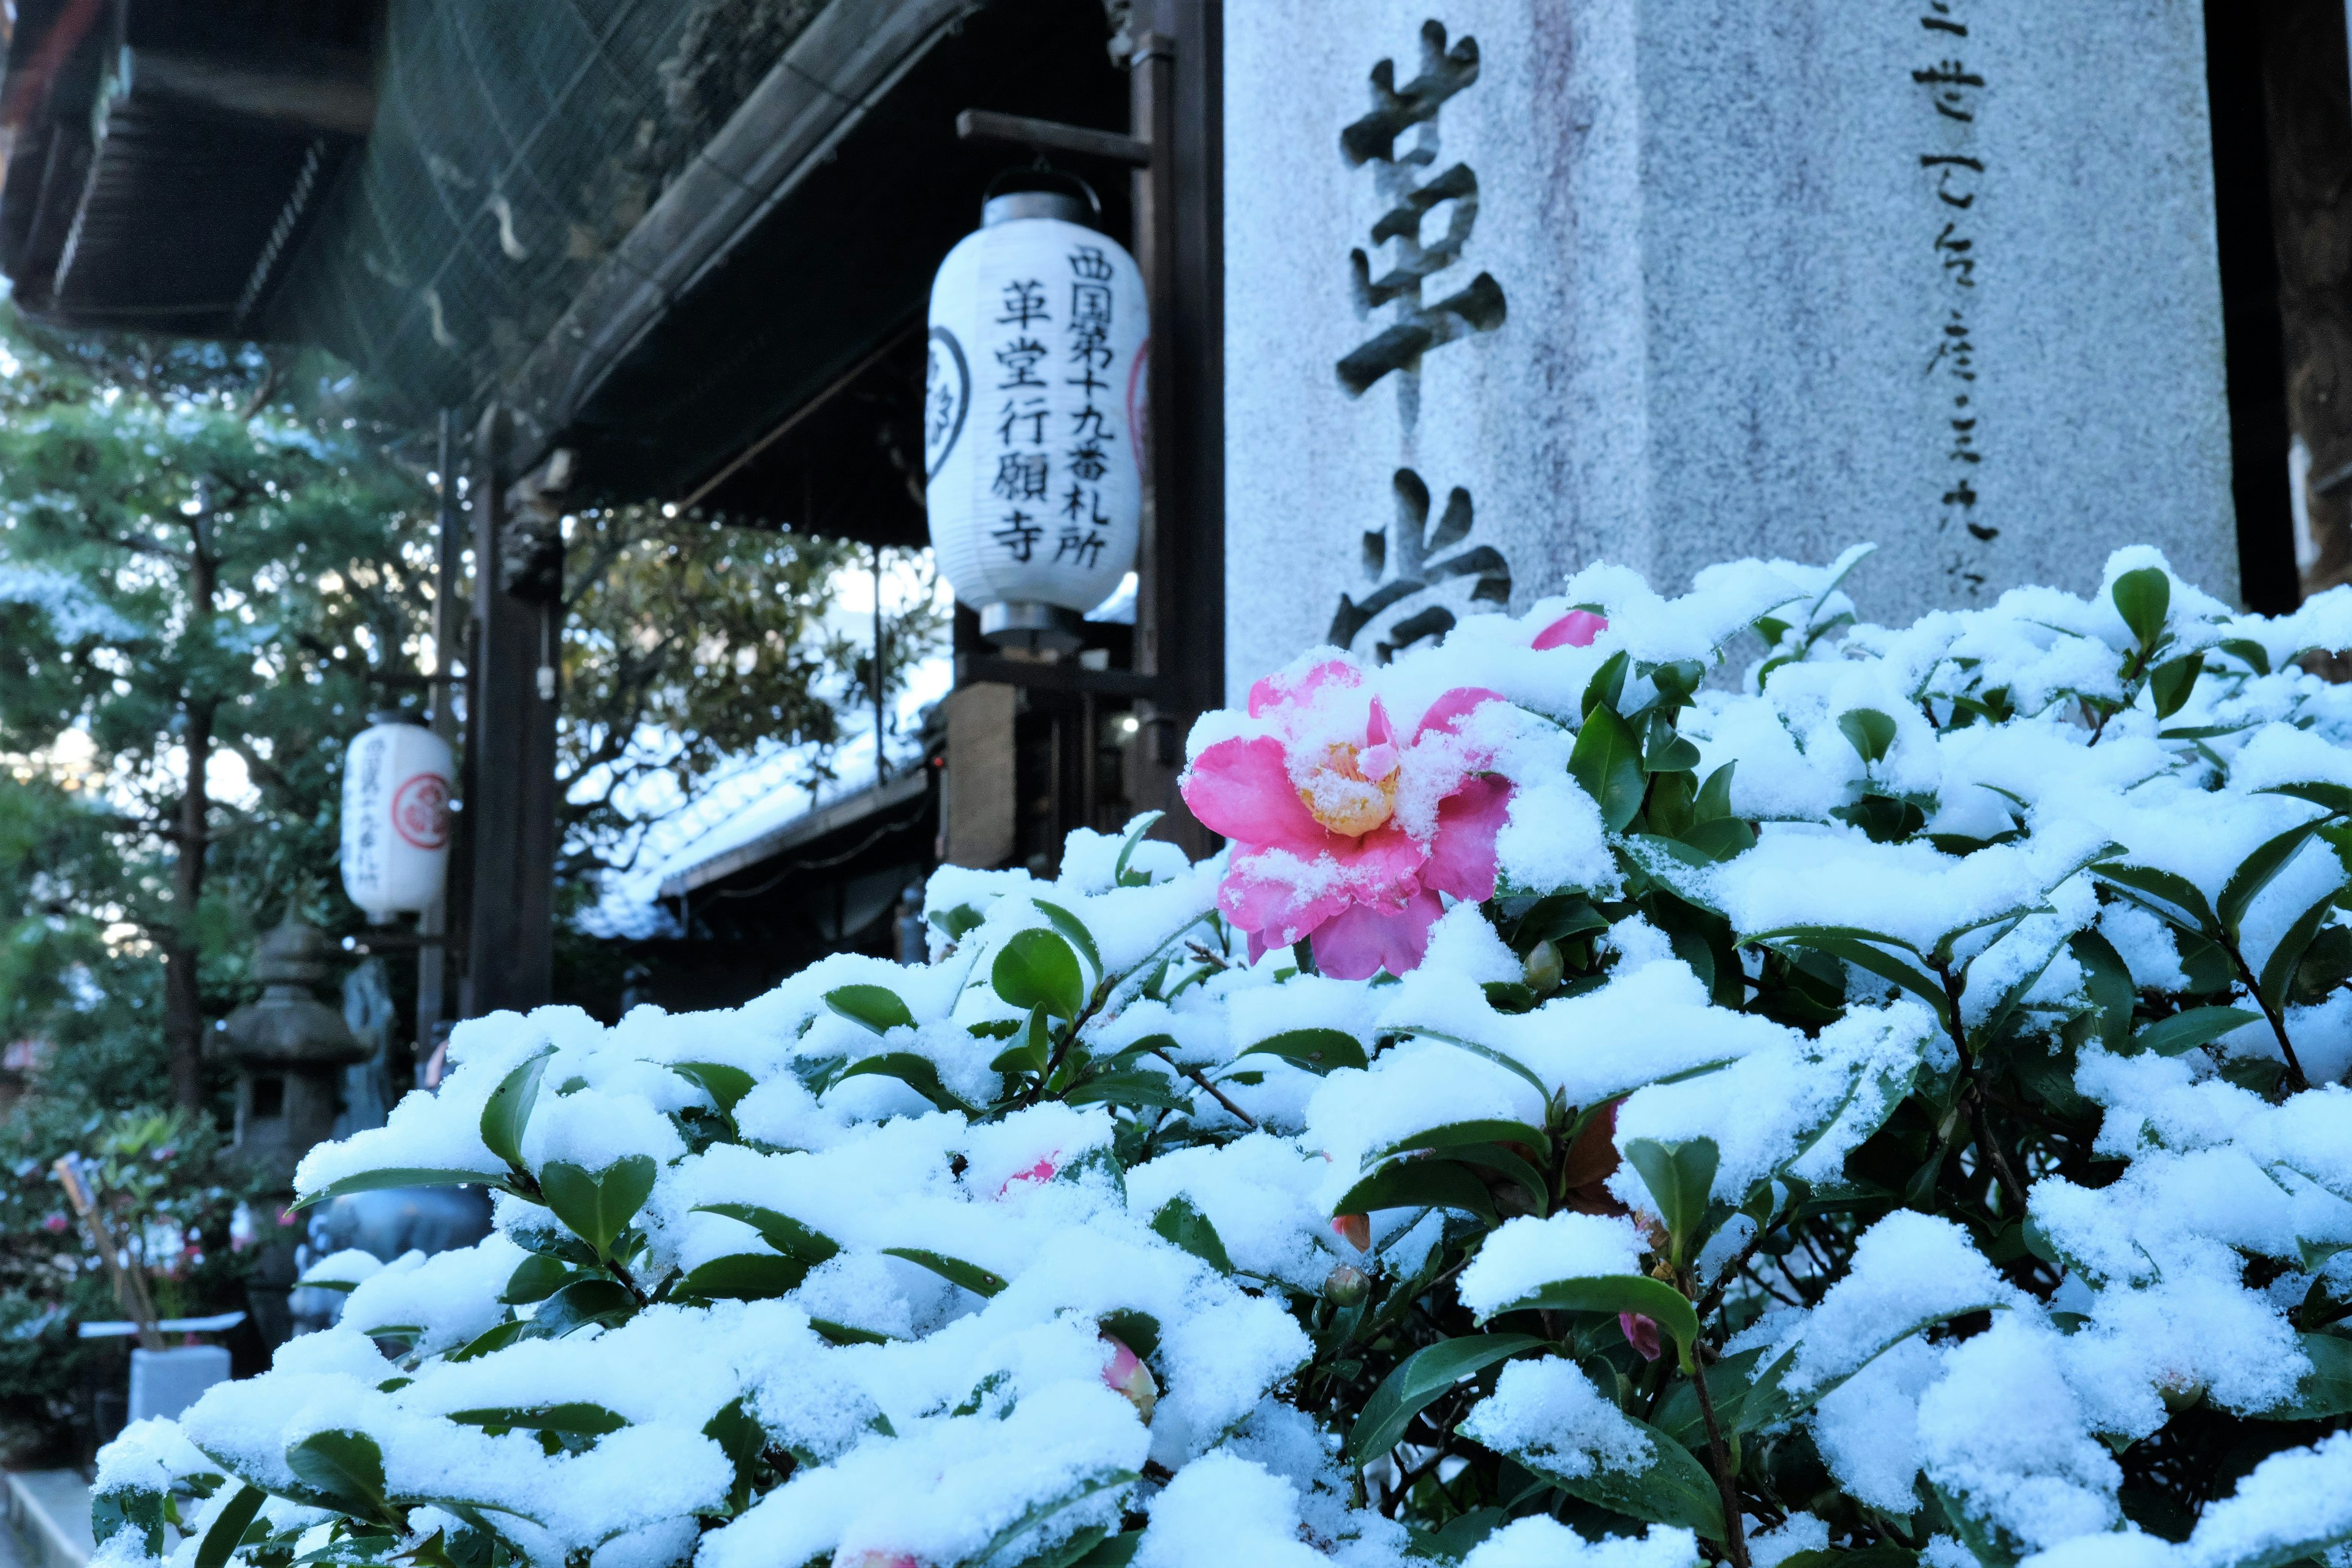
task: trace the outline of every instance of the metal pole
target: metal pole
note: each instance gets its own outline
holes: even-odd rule
[[[455,709],[456,682],[453,668],[464,634],[465,605],[459,589],[462,569],[463,529],[457,505],[455,465],[458,459],[456,410],[444,409],[439,413],[437,449],[436,563],[433,629],[435,649],[430,721],[435,733],[454,746],[457,736]],[[445,943],[425,942],[417,949],[415,1065],[421,1069],[434,1048],[434,1028],[446,1015],[446,951]],[[448,901],[446,889],[420,915],[418,932],[426,937],[446,936],[448,929]]]
[[[886,632],[882,599],[883,579],[883,549],[878,542],[873,546],[873,694],[876,755],[875,763],[877,787],[887,782],[887,773],[885,753]]]

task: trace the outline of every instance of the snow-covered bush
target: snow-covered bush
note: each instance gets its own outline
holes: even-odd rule
[[[445,1087],[303,1165],[310,1197],[392,1184],[482,1182],[499,1192],[496,1234],[465,1252],[321,1265],[351,1291],[341,1324],[107,1450],[98,1488],[108,1564],[170,1552],[175,1568],[412,1562],[428,1568],[1196,1565],[1905,1564],[2269,1565],[2336,1560],[2352,1535],[2352,693],[2298,670],[2299,650],[2352,647],[2352,589],[2277,621],[2233,614],[2132,550],[2092,600],[2036,589],[1895,631],[1854,624],[1835,568],[1740,562],[1666,601],[1627,571],[1595,566],[1527,618],[1480,617],[1381,668],[1309,658],[1197,728],[1187,800],[1233,847],[1199,866],[1141,835],[1073,837],[1058,880],[945,868],[929,885],[929,965],[835,956],[737,1011],[671,1016],[642,1007],[611,1029],[566,1008],[462,1025]]]

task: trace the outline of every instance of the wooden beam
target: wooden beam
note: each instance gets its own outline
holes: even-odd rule
[[[1138,137],[1029,117],[969,108],[957,115],[956,129],[960,140],[1003,143],[1045,152],[1051,151],[1105,159],[1139,168],[1147,167],[1153,162],[1150,143]]]

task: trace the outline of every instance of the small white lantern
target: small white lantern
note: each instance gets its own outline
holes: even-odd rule
[[[1080,615],[1108,599],[1134,563],[1141,512],[1150,321],[1139,269],[1125,248],[1085,223],[1086,205],[1060,192],[1017,191],[988,199],[981,228],[960,242],[941,265],[930,293],[924,427],[929,526],[939,565],[961,600],[980,611],[982,632],[1001,644],[1066,648],[1078,646]]]
[[[342,783],[340,866],[346,894],[378,924],[398,912],[423,910],[440,896],[446,877],[451,827],[449,808],[452,752],[446,742],[421,724],[380,717],[347,748]]]

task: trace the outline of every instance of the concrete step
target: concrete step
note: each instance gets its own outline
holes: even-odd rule
[[[13,1545],[25,1568],[84,1568],[94,1550],[89,1488],[78,1471],[61,1469],[5,1472],[5,1507],[15,1541],[1,1544]]]

